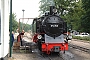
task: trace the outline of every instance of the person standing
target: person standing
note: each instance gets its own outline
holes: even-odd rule
[[[14,32],[12,30],[12,34],[11,38],[12,37],[11,45],[13,48],[14,38]]]
[[[25,33],[23,29],[21,33],[19,33],[19,35],[17,37],[17,42],[18,42],[22,43],[19,45],[23,46],[22,42],[23,44],[22,40],[24,33]]]
[[[21,46],[23,46],[23,41],[22,41],[24,33],[25,33],[23,29],[21,33],[20,32],[21,38],[20,42],[21,40]]]

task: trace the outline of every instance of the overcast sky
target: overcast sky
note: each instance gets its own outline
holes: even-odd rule
[[[22,9],[24,9],[25,10],[24,15],[25,18],[33,18],[38,17],[39,13],[38,10],[39,12],[39,5],[40,7],[39,1],[41,0],[12,0],[12,8],[13,6],[12,10],[14,14],[15,12],[17,16],[17,21],[18,19],[23,17],[23,13]],[[32,20],[29,20],[28,24],[31,24],[32,22]],[[26,23],[26,20],[23,21]]]

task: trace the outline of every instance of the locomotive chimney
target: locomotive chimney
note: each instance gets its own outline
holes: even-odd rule
[[[53,9],[56,7],[54,6],[50,6],[50,15],[54,14],[53,13]]]

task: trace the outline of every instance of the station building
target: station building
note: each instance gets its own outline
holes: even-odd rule
[[[11,1],[7,0],[0,0],[0,60],[5,59],[3,60],[7,60],[6,59],[9,53],[9,9],[10,11],[9,7],[10,5],[9,2]]]

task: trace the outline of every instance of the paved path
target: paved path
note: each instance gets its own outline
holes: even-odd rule
[[[35,57],[35,54],[33,54],[27,53],[29,54],[23,53],[13,53],[12,56],[12,58],[7,59],[10,60],[38,60],[36,55]]]
[[[7,59],[10,60],[37,60],[37,58],[35,58],[34,54],[30,54],[30,53],[27,54],[23,52],[23,53],[18,52],[20,53],[16,53],[15,50],[12,54],[12,57]],[[24,43],[27,42],[33,42],[31,39],[31,38],[30,34],[29,34],[24,35],[29,37],[27,38],[28,37],[23,37],[23,39],[22,39]],[[18,34],[16,33],[14,36],[16,40],[18,35]]]

